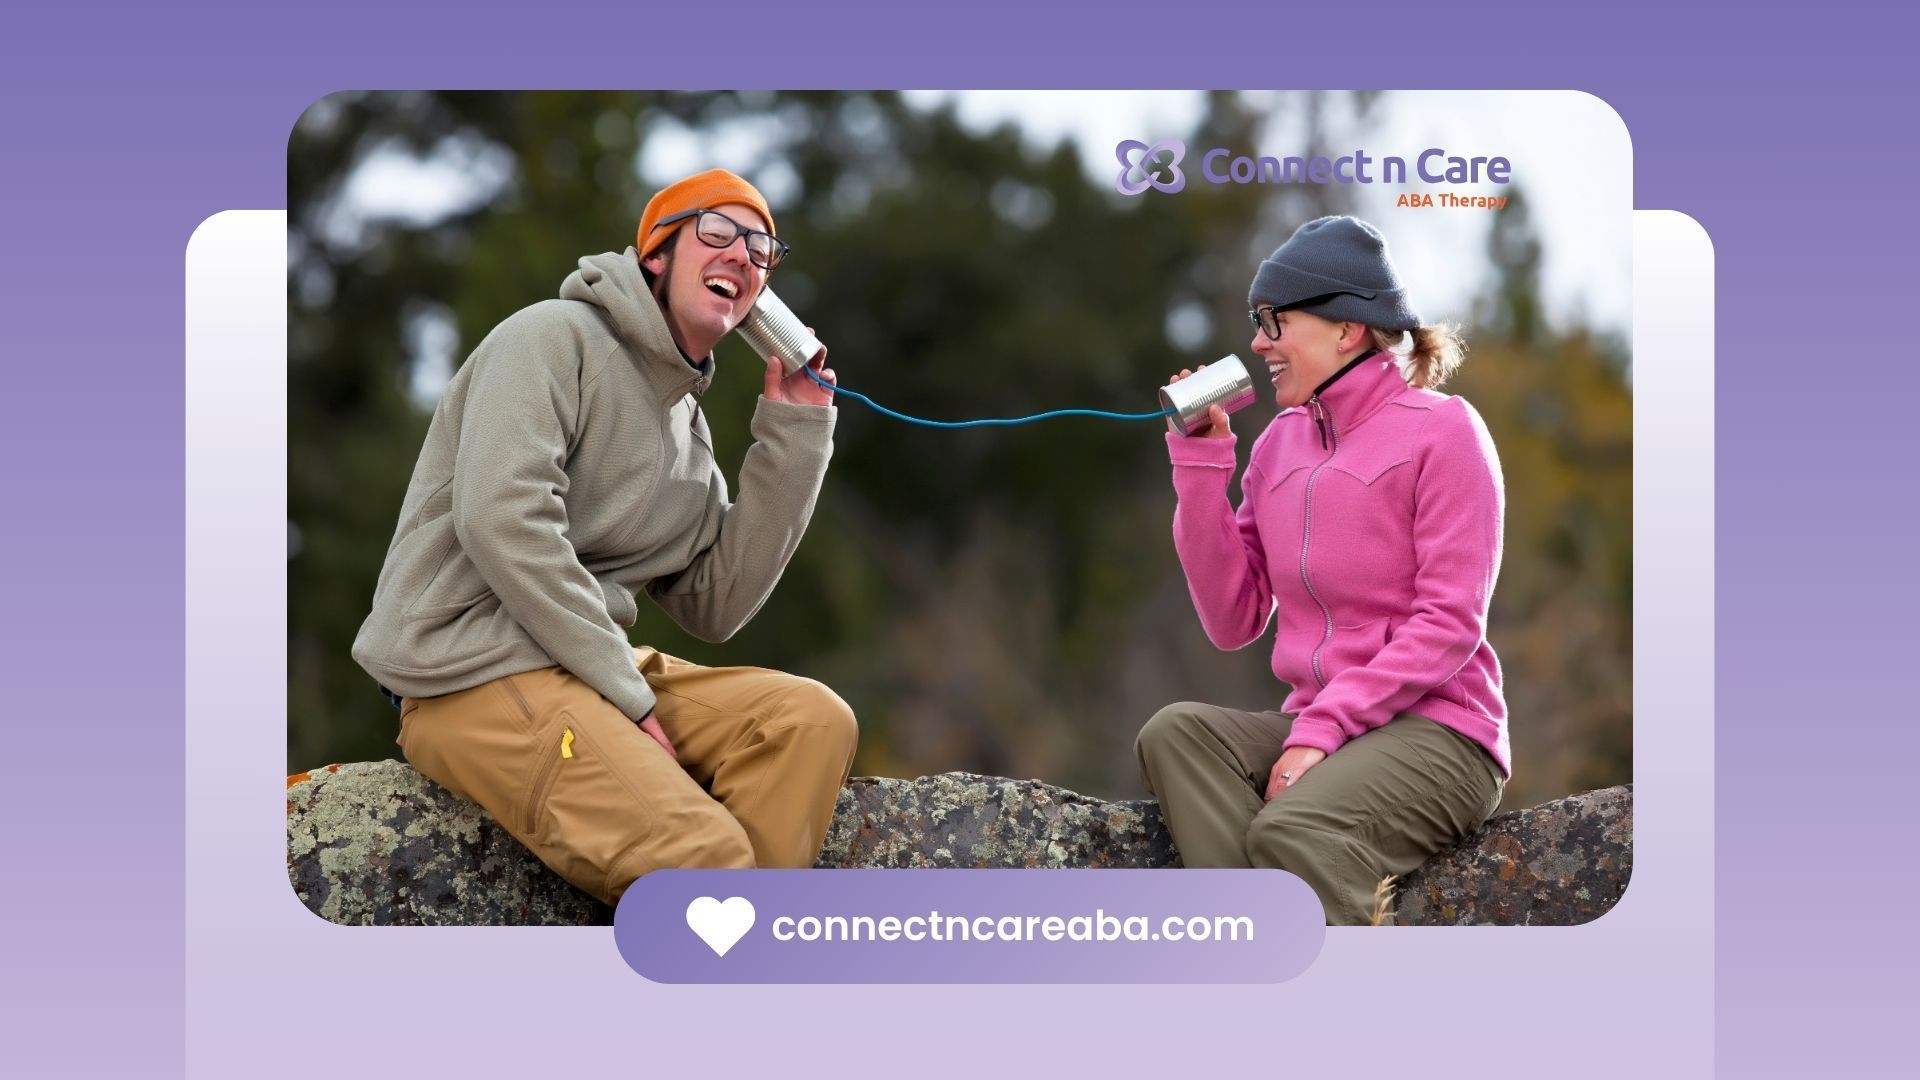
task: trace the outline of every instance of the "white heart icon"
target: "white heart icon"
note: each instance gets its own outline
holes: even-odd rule
[[[724,956],[751,928],[755,920],[755,908],[745,897],[731,896],[723,902],[709,896],[701,896],[691,901],[686,910],[686,923],[717,955]]]

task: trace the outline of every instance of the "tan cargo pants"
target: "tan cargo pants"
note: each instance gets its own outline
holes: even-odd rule
[[[635,660],[657,697],[655,713],[679,760],[587,684],[557,667],[521,673],[440,697],[403,700],[398,742],[407,761],[428,778],[485,808],[515,837],[567,881],[611,905],[638,876],[660,868],[812,867],[851,765],[857,737],[855,718],[845,702],[819,682],[761,668],[708,668],[640,647]]]
[[[1412,871],[1432,854],[1482,825],[1497,807],[1506,781],[1498,766],[1480,745],[1427,718],[1405,713],[1343,745],[1270,802],[1263,800],[1271,769],[1280,756],[1294,716],[1278,712],[1249,712],[1187,701],[1161,709],[1140,731],[1135,745],[1145,781],[1158,798],[1170,832],[1186,867],[1282,868],[1304,879],[1320,898],[1332,926],[1369,923],[1380,879]]]

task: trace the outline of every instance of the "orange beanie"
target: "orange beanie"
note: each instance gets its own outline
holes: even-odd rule
[[[691,209],[716,207],[725,203],[738,203],[753,207],[766,219],[770,231],[777,233],[765,199],[755,187],[739,176],[722,169],[711,169],[676,182],[664,188],[652,197],[645,208],[637,230],[638,252],[643,259],[691,219],[684,219],[662,228],[657,225],[660,220]]]

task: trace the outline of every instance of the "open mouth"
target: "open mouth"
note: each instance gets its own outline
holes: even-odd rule
[[[1290,368],[1290,362],[1280,362],[1267,364],[1270,374],[1270,378],[1277,382],[1279,377],[1287,372]]]
[[[730,300],[737,299],[740,285],[724,277],[714,276],[706,279],[703,283],[708,290],[716,295]]]

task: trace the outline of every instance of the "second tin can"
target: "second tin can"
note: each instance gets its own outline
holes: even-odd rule
[[[1252,403],[1256,395],[1251,377],[1238,355],[1228,354],[1179,381],[1159,389],[1159,399],[1163,408],[1174,412],[1169,418],[1178,432],[1184,436],[1207,426],[1209,408],[1217,404],[1230,414]]]

